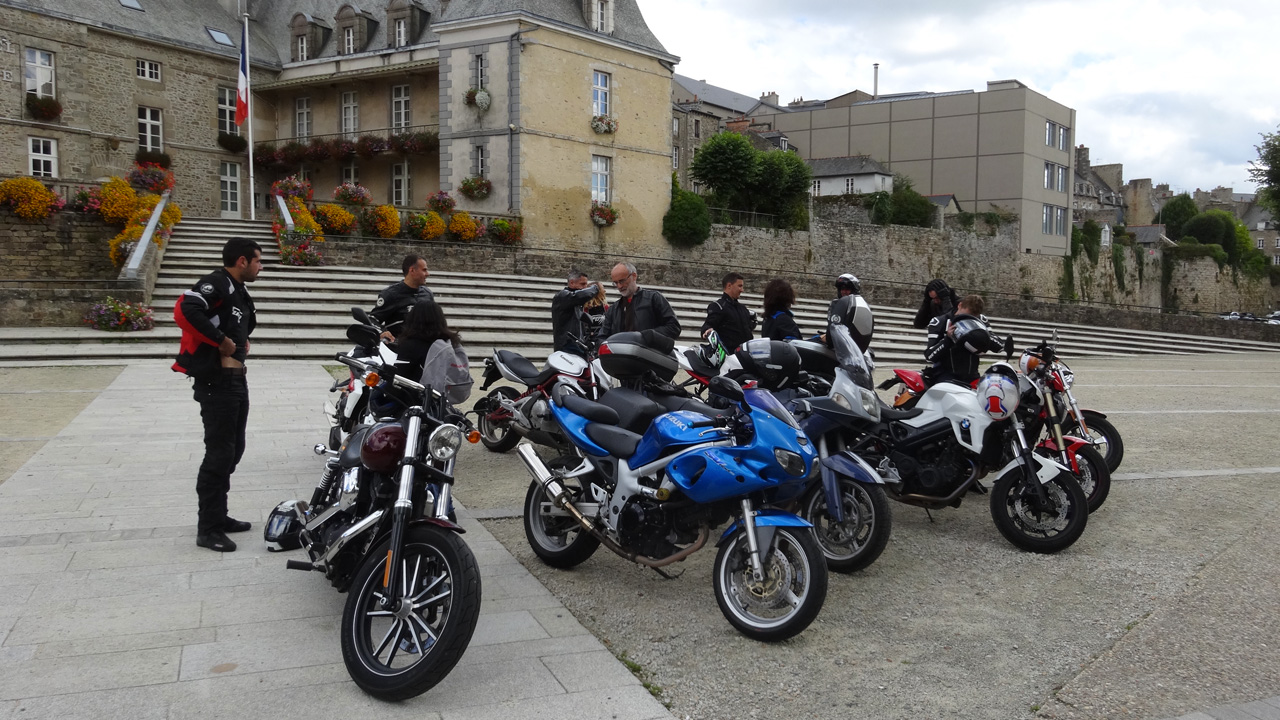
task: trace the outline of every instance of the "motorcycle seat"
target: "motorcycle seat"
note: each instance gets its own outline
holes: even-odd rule
[[[540,385],[552,376],[556,372],[549,366],[541,371],[530,361],[517,353],[505,350],[498,350],[496,354],[500,362],[518,376],[521,380],[530,385]]]
[[[612,426],[619,425],[619,415],[617,411],[610,407],[587,399],[568,391],[556,393],[556,402],[571,412],[592,422]]]
[[[669,411],[662,406],[640,393],[626,388],[618,388],[604,393],[599,400],[600,404],[610,407],[617,412],[619,419],[618,426],[642,435],[655,418]]]
[[[906,410],[900,410],[881,406],[880,413],[882,420],[893,421],[910,419],[918,416],[925,412],[923,408],[916,407]]]
[[[586,426],[585,433],[591,440],[617,458],[626,459],[633,455],[643,436],[623,428],[610,425],[593,423]]]
[[[704,362],[700,352],[696,349],[688,349],[684,351],[684,355],[690,366],[690,372],[708,379],[715,376],[719,373],[718,369]]]
[[[904,383],[908,389],[914,392],[922,392],[927,389],[921,372],[917,371],[902,369],[895,369],[894,372],[896,378]]]
[[[665,395],[652,398],[664,408],[666,412],[687,411],[698,413],[708,417],[720,417],[733,414],[733,408],[715,408],[695,398],[686,398],[673,395]]]

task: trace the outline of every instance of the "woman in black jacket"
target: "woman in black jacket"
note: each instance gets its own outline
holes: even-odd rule
[[[764,293],[764,301],[765,319],[761,331],[762,337],[775,340],[801,339],[801,333],[795,321],[791,308],[795,302],[794,290],[786,279],[776,278],[767,283]]]
[[[918,329],[926,329],[933,318],[953,313],[959,304],[960,299],[956,291],[948,286],[946,282],[940,279],[933,279],[924,287],[922,304],[913,321],[913,326]]]
[[[421,377],[424,362],[433,343],[437,340],[447,339],[455,349],[461,345],[460,335],[449,328],[442,310],[434,301],[426,300],[417,302],[407,316],[394,348],[397,354],[397,368],[402,375],[415,381]]]

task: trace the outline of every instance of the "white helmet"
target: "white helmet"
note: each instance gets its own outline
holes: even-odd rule
[[[1020,397],[1019,386],[1016,372],[1006,363],[995,363],[982,378],[977,387],[977,394],[985,412],[995,420],[1003,420],[1009,418],[1017,409]]]

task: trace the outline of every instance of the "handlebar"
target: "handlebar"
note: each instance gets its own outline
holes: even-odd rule
[[[366,363],[342,353],[335,354],[335,360],[352,368],[365,372],[381,370],[382,366],[375,363]],[[427,390],[426,386],[393,373],[391,377],[393,384],[421,393]],[[432,389],[433,395],[440,396],[439,392]]]

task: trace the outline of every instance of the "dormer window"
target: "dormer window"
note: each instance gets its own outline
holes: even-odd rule
[[[394,48],[405,47],[417,43],[425,28],[429,26],[430,15],[418,4],[417,0],[390,0],[387,6],[386,14],[387,22],[387,46]]]
[[[338,27],[340,40],[339,50],[340,54],[348,55],[362,52],[368,48],[369,42],[378,24],[369,14],[349,4],[341,7],[336,16],[336,23]]]
[[[332,31],[330,27],[307,13],[296,13],[290,21],[289,29],[292,40],[290,44],[290,61],[295,62],[303,62],[317,58]]]
[[[613,18],[613,0],[584,0],[583,6],[584,16],[589,28],[604,34],[612,34],[614,29]]]
[[[308,48],[308,39],[307,35],[300,35],[295,38],[295,61],[305,61],[309,59]]]
[[[353,26],[343,27],[343,54],[354,54],[356,50],[355,28]]]
[[[393,41],[395,47],[402,47],[408,44],[407,38],[408,34],[408,23],[407,19],[402,18],[394,20],[394,30]]]

